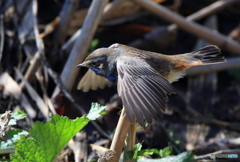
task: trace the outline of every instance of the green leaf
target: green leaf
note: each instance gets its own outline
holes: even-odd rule
[[[134,147],[134,152],[132,160],[133,159],[137,159],[138,157],[138,153],[141,149],[142,147],[142,143],[137,143]]]
[[[8,137],[10,138],[5,141],[2,141],[0,144],[0,154],[7,151],[6,149],[14,149],[14,147],[17,141],[20,140],[21,136],[24,135],[22,136],[27,136],[29,133],[27,131],[23,130],[9,130],[7,133],[7,137]]]
[[[180,154],[175,156],[169,156],[159,159],[152,159],[142,158],[138,159],[138,162],[194,162],[194,154],[193,156],[192,152],[184,152]]]
[[[145,155],[153,155],[153,152],[149,149],[144,149],[139,151],[138,152],[138,157]]]
[[[99,114],[104,110],[105,110],[106,106],[101,106],[100,104],[96,103],[92,103],[91,108],[87,116],[87,118],[91,120],[95,120],[102,115]]]
[[[97,39],[93,39],[90,46],[92,50],[93,49],[97,47],[96,46],[99,44],[99,40]]]
[[[128,159],[138,159],[142,157],[144,156],[142,155],[153,155],[154,153],[160,156],[159,154],[159,150],[155,149],[145,149],[141,150],[142,148],[142,143],[137,143],[134,147],[134,151],[128,151],[124,152]]]
[[[137,126],[136,129],[137,130],[144,128],[147,128],[150,124],[149,123],[145,123],[145,126],[144,127],[140,126]]]
[[[157,149],[148,149],[148,152],[152,152],[153,155],[153,153],[159,155],[160,156],[159,150]]]
[[[9,125],[16,125],[17,124],[16,121],[22,119],[26,117],[26,115],[23,111],[19,110],[15,112],[14,111],[11,115],[11,118],[8,124]]]
[[[71,120],[66,117],[62,117],[57,115],[50,116],[50,121],[44,124],[40,122],[36,122],[32,127],[30,131],[30,136],[33,138],[27,138],[23,136],[17,142],[16,147],[15,145],[16,152],[10,156],[12,162],[18,162],[22,161],[27,162],[52,162],[73,136],[85,126],[90,121],[84,116],[75,120]]]
[[[162,148],[159,152],[161,157],[165,157],[171,154],[172,150],[172,147],[171,146],[167,146],[169,147],[165,147],[162,151]]]
[[[7,161],[11,162],[10,161],[12,160],[6,159],[4,159],[0,158],[0,162]]]

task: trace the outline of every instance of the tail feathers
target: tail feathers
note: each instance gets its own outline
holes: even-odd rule
[[[218,56],[221,52],[221,48],[220,50],[217,46],[211,45],[209,45],[191,53],[191,54],[194,58],[195,59],[199,60],[200,61],[204,64],[212,64],[226,62],[226,59],[224,57],[220,56]]]

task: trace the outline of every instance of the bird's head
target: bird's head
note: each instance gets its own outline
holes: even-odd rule
[[[98,49],[93,52],[87,57],[83,63],[76,65],[79,67],[85,67],[89,68],[94,71],[97,75],[105,76],[106,77],[111,70],[112,66],[114,66],[117,53],[118,53],[116,50],[107,48],[102,48]]]

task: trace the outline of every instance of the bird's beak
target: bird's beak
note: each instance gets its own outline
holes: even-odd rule
[[[77,65],[77,67],[88,67],[88,64],[84,62],[82,63]]]

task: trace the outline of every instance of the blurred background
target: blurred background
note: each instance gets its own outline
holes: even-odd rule
[[[143,148],[152,148],[161,149],[171,145],[175,155],[185,151],[192,151],[196,157],[221,150],[231,150],[240,148],[240,30],[240,0],[234,0],[129,0],[92,0],[6,0],[1,0],[0,5],[0,59],[1,63],[0,70],[0,113],[10,110],[14,111],[18,109],[24,110],[28,116],[27,120],[18,123],[18,127],[28,129],[36,121],[46,122],[49,114],[56,113],[73,119],[87,113],[93,101],[106,106],[107,113],[92,124],[90,123],[79,135],[82,153],[78,159],[88,159],[90,154],[94,154],[90,145],[96,143],[105,147],[109,147],[110,143],[106,136],[111,136],[116,127],[122,106],[121,100],[118,96],[116,85],[86,92],[77,89],[78,83],[86,72],[85,68],[77,68],[76,65],[80,63],[94,50],[101,47],[107,47],[115,43],[119,43],[141,49],[170,55],[190,52],[210,44],[216,45],[222,49],[222,54],[228,61],[223,64],[197,67],[189,70],[186,77],[173,84],[177,91],[176,95],[169,96],[168,108],[162,118],[145,129],[137,129],[137,142],[143,142]],[[73,153],[69,151],[69,161],[73,161]]]

